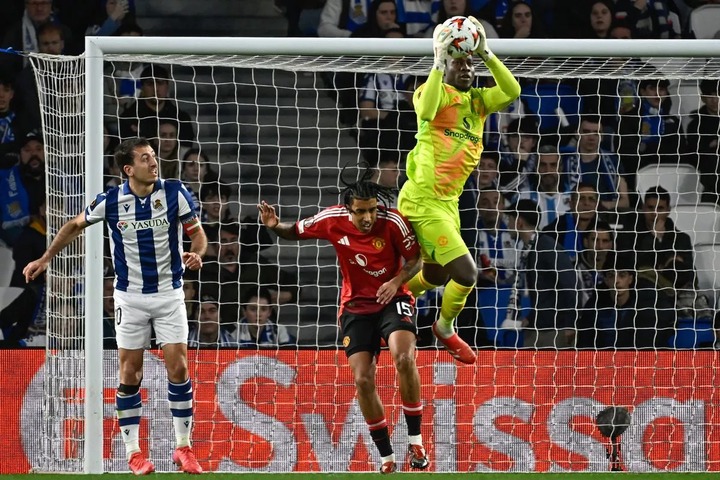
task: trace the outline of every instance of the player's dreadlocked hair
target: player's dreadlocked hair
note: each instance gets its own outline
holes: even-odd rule
[[[365,163],[363,172],[355,182],[348,182],[343,178],[347,165],[342,170],[340,174],[340,181],[345,187],[339,192],[343,197],[343,203],[347,206],[352,204],[353,199],[358,199],[367,200],[372,198],[376,198],[380,200],[387,209],[395,198],[396,190],[390,187],[385,187],[369,180],[373,174],[372,170]]]

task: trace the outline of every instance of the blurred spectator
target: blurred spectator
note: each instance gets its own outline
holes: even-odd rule
[[[692,241],[686,233],[678,231],[670,217],[670,195],[668,191],[659,185],[649,189],[645,194],[642,210],[641,221],[637,229],[637,239],[634,249],[637,253],[637,265],[642,268],[648,268],[662,271],[672,267],[677,258],[681,258],[683,264],[687,267],[694,279],[693,250]]]
[[[674,35],[671,24],[669,20],[669,10],[665,0],[617,0],[615,11],[615,18],[621,20],[627,21],[633,28],[633,38],[672,38]]]
[[[476,226],[472,231],[473,239],[469,243],[470,251],[478,266],[478,278],[475,293],[468,298],[468,305],[476,305],[478,308],[465,308],[458,318],[458,334],[471,345],[480,346],[487,344],[500,347],[516,347],[520,346],[517,332],[499,328],[506,316],[515,274],[515,269],[517,258],[516,243],[507,225],[505,217],[505,199],[497,189],[487,188],[479,191],[477,207],[478,215]],[[470,324],[472,329],[462,328]]]
[[[47,23],[38,28],[37,33],[38,38],[39,52],[42,53],[54,55],[62,55],[65,51],[65,31],[60,26],[51,23]]]
[[[405,155],[415,146],[415,134],[417,130],[417,122],[412,103],[412,77],[407,75],[380,73],[373,73],[365,76],[364,85],[359,97],[359,105],[361,120],[358,144],[362,151],[364,158],[371,164],[376,164],[380,158],[387,158],[393,156],[399,161],[400,157]]]
[[[352,33],[351,37],[370,38],[397,38],[388,35],[390,31],[398,33],[398,39],[404,37],[404,30],[397,22],[397,13],[395,0],[374,0],[371,4],[367,22],[359,27]]]
[[[360,0],[352,2],[349,0],[327,0],[321,12],[320,21],[317,31],[319,36],[324,37],[348,37],[368,21],[368,15],[371,9],[371,0]]]
[[[92,22],[87,28],[85,32],[85,36],[110,36],[115,34],[130,11],[129,0],[105,0],[104,9],[100,10]]]
[[[286,6],[286,14],[288,21],[288,37],[305,36],[318,36],[318,28],[320,21],[322,10],[326,2],[325,0],[298,0],[289,2]]]
[[[298,280],[296,276],[274,264],[259,253],[257,247],[246,250],[240,242],[240,231],[237,223],[221,225],[219,233],[220,244],[217,265],[207,262],[202,271],[203,277],[210,281],[219,281],[222,286],[221,299],[224,311],[222,316],[227,321],[236,321],[239,317],[238,305],[240,301],[248,290],[256,289],[258,285],[271,291],[273,304],[283,304],[297,301],[298,295]]]
[[[623,177],[623,170],[616,155],[603,149],[600,144],[601,140],[601,130],[599,117],[594,115],[586,115],[581,120],[578,134],[579,138],[576,151],[566,156],[565,161],[565,171],[569,176],[569,188],[573,190],[578,183],[587,183],[595,185],[600,195],[601,204],[603,208],[611,211],[628,209],[630,205],[627,182]]]
[[[271,236],[267,227],[261,222],[257,216],[247,215],[240,220],[240,244],[242,245],[244,254],[251,256],[272,246],[276,245]]]
[[[538,125],[536,118],[532,116],[526,116],[512,121],[508,126],[505,143],[501,145],[499,166],[500,174],[500,187],[510,198],[514,198],[521,191],[530,190],[529,175],[536,170],[537,162]]]
[[[542,230],[570,209],[571,195],[567,190],[567,182],[563,173],[559,154],[556,147],[549,145],[540,146],[537,167],[537,181],[530,182],[538,187],[521,192],[519,198],[531,200],[538,204],[541,212],[541,217],[538,228]]]
[[[23,272],[26,265],[43,254],[47,244],[46,212],[44,200],[34,212],[30,222],[21,232],[13,249],[13,259],[15,263],[15,269],[11,278],[10,286],[23,289],[21,293],[6,307],[0,313],[0,327],[3,331],[4,345],[9,346],[19,346],[24,345],[28,337],[45,335],[46,317],[45,305],[46,285],[46,278],[44,273],[27,284]]]
[[[578,87],[578,93],[582,100],[583,113],[587,115],[599,115],[603,132],[611,134],[617,133],[618,113],[625,113],[630,111],[635,107],[637,100],[637,80],[633,79],[631,73],[641,71],[648,66],[641,60],[618,57],[613,59],[588,59],[588,62],[602,68],[609,62],[619,73],[620,78],[584,78],[579,80]],[[623,21],[614,20],[608,32],[609,38],[616,39],[631,39],[631,29],[627,23]],[[603,144],[611,144],[612,135],[608,135]]]
[[[25,136],[19,139],[20,153],[20,161],[15,165],[8,168],[0,169],[0,183],[3,187],[0,191],[0,239],[12,247],[24,226],[29,223],[32,212],[40,212],[40,207],[45,201],[45,158],[42,135],[37,131],[31,131]]]
[[[610,29],[609,34],[609,38],[616,39],[633,39],[632,35],[633,33],[631,25],[627,21],[615,19],[612,23]]]
[[[277,324],[273,319],[272,296],[268,289],[256,287],[248,290],[242,300],[242,313],[236,333],[237,344],[241,347],[276,347],[296,344],[296,339],[290,334],[285,326]]]
[[[115,330],[116,316],[119,313],[115,311],[114,294],[114,274],[111,268],[108,272],[106,268],[103,280],[103,349],[117,349],[117,343],[115,338],[116,332]]]
[[[65,39],[70,38],[71,34],[69,29],[59,23],[53,13],[52,0],[25,0],[25,10],[22,19],[9,28],[5,35],[2,43],[3,47],[9,47],[19,51],[36,53],[40,52],[38,35],[38,30],[44,25],[48,23],[56,24],[63,30]],[[17,72],[21,70],[23,66],[29,64],[27,57],[4,54],[0,57],[3,64],[7,65]]]
[[[476,16],[477,20],[482,24],[485,31],[485,38],[500,38],[493,24],[481,17],[473,9],[474,0],[442,0],[437,21],[438,24],[442,23],[446,20],[455,16],[463,16],[467,17],[471,15]]]
[[[397,189],[400,187],[400,181],[401,173],[398,160],[394,156],[386,157],[381,157],[374,169],[374,173],[370,180],[370,181],[386,187]]]
[[[583,250],[578,257],[576,265],[579,283],[579,306],[582,308],[593,294],[597,288],[602,288],[604,279],[603,270],[603,266],[609,251],[613,250],[614,246],[614,237],[613,230],[607,222],[600,220],[596,218],[595,220],[582,235]]]
[[[103,138],[104,158],[104,184],[106,190],[121,184],[123,180],[120,168],[115,161],[113,156],[116,148],[119,144],[119,140],[117,136],[110,133],[106,124],[104,124],[103,127],[104,134]]]
[[[216,263],[219,256],[219,245],[220,247],[219,234],[220,226],[217,222],[213,224],[205,223],[202,225],[208,239],[208,246],[206,250],[205,259],[206,259],[205,263],[212,262]]]
[[[522,1],[516,1],[511,3],[503,19],[499,34],[501,38],[543,38],[546,36],[542,24],[542,19],[535,16],[530,2]]]
[[[577,325],[577,348],[617,349],[647,349],[667,347],[675,322],[673,310],[658,302],[658,295],[650,289],[636,289],[636,280],[635,260],[633,252],[611,252],[607,256],[603,268],[605,289],[598,289],[585,305]]]
[[[202,185],[217,181],[217,175],[210,167],[210,161],[206,153],[198,148],[190,148],[182,157],[180,178],[185,186],[191,194],[198,210],[197,214],[200,214],[200,199],[199,195]]]
[[[509,283],[516,263],[515,243],[509,231],[504,214],[505,210],[505,199],[497,189],[488,188],[480,191],[477,205],[478,217],[475,230],[476,236],[471,244],[471,252],[477,260],[477,265],[481,266],[480,274],[478,285],[482,286],[491,284],[496,285]]]
[[[614,17],[615,5],[612,0],[599,0],[592,2],[589,14],[589,27],[585,36],[583,37],[590,38],[596,38],[603,39],[610,38],[610,30]]]
[[[472,245],[474,242],[478,214],[479,192],[486,189],[497,190],[499,174],[498,167],[498,162],[499,158],[497,152],[492,152],[487,150],[483,150],[477,167],[468,178],[459,199],[459,209],[461,229],[461,234],[468,244]]]
[[[665,80],[642,79],[638,85],[638,91],[639,97],[637,105],[631,110],[621,114],[618,126],[618,152],[621,156],[625,172],[634,175],[638,169],[648,165],[660,163],[677,163],[680,155],[685,151],[682,135],[680,119],[676,116],[670,115],[671,105],[671,100],[668,89],[669,82]]]
[[[16,140],[23,134],[20,130],[19,119],[14,106],[15,89],[13,84],[13,80],[9,72],[0,72],[0,157],[1,157],[12,151]]]
[[[40,101],[33,67],[28,64],[19,72],[16,79],[17,99],[18,110],[21,112],[27,129],[38,128],[42,125],[40,106]],[[47,23],[38,28],[37,34],[40,53],[52,55],[60,55],[64,52],[65,46],[65,32],[60,26],[51,23]]]
[[[565,81],[554,79],[543,78],[531,80],[527,79],[523,81],[520,100],[521,104],[520,111],[527,117],[532,118],[537,122],[536,130],[543,138],[543,144],[558,145],[562,146],[568,144],[576,132],[580,118],[582,99],[578,96],[577,87]]]
[[[192,322],[199,320],[199,283],[195,273],[190,274],[188,269],[183,279],[183,283],[184,301],[188,320]],[[205,255],[207,258],[207,250]]]
[[[147,65],[141,62],[118,62],[106,62],[104,77],[104,109],[105,115],[110,116],[114,123],[119,115],[140,96],[142,84],[140,80],[142,73]],[[115,32],[115,36],[143,36],[143,31],[136,23],[125,23]]]
[[[531,200],[524,199],[518,201],[508,209],[507,214],[509,231],[521,242],[517,271],[518,281],[511,296],[507,318],[500,327],[516,330],[522,325],[524,329],[524,346],[534,348],[565,348],[574,346],[574,328],[578,303],[576,273],[568,254],[557,246],[551,236],[536,232],[540,214],[537,204]],[[518,313],[518,301],[521,290],[528,291],[532,306],[529,317],[524,321],[512,316]]]
[[[222,321],[220,307],[217,294],[209,292],[201,294],[200,303],[200,312],[198,321],[192,323],[190,326],[187,344],[188,348],[227,347],[236,347],[237,343],[234,338],[231,330],[227,323]],[[201,286],[202,291],[208,290],[205,286]]]
[[[720,99],[720,80],[701,80],[700,85],[700,99],[703,104],[701,108],[692,112],[687,129],[687,144],[696,151],[696,162],[697,168],[701,175],[701,182],[704,188],[703,201],[717,202],[720,191],[720,111],[719,107]]]
[[[593,184],[579,183],[571,195],[570,210],[543,229],[544,233],[556,240],[557,244],[567,252],[574,264],[577,257],[584,249],[582,241],[582,234],[593,224],[597,213],[599,198],[596,188]]]
[[[141,85],[140,98],[129,105],[121,115],[120,122],[120,133],[122,139],[137,136],[142,136],[148,138],[157,138],[159,120],[174,120],[178,122],[178,137],[181,143],[189,145],[196,139],[190,117],[187,112],[181,110],[169,99],[170,85],[170,76],[166,68],[158,65],[147,65],[141,73]]]
[[[162,119],[158,123],[158,133],[156,154],[159,161],[160,171],[161,177],[165,179],[180,179],[180,163],[181,149],[178,137],[178,124],[176,120]]]
[[[498,168],[499,162],[499,153],[484,150],[481,154],[477,169],[475,170],[471,176],[475,182],[478,190],[498,187],[499,172]]]
[[[218,182],[203,183],[200,187],[200,196],[201,218],[202,222],[210,224],[219,223],[226,224],[232,222],[233,220],[228,203],[231,191],[229,186]]]
[[[397,14],[397,20],[400,25],[404,25],[406,35],[410,37],[428,37],[432,36],[434,28],[438,22],[438,12],[440,8],[441,0],[396,0]]]

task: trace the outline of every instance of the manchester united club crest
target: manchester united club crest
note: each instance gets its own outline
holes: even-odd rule
[[[345,336],[343,339],[343,346],[347,348],[349,346],[350,342],[350,338],[349,336]]]
[[[156,199],[154,203],[153,208],[156,210],[161,210],[163,207],[162,203],[160,199]]]
[[[385,246],[385,240],[379,237],[375,237],[372,241],[372,243],[373,247],[377,250],[382,250]]]

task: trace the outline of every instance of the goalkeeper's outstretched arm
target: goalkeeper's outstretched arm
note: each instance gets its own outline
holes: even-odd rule
[[[484,28],[480,22],[474,17],[471,16],[467,18],[474,23],[478,31],[480,38],[475,52],[483,61],[493,76],[497,86],[489,89],[485,97],[485,103],[494,107],[493,112],[503,108],[520,96],[521,88],[518,82],[509,70],[493,53],[488,46]]]

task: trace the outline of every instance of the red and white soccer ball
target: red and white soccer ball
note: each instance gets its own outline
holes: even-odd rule
[[[480,40],[477,28],[473,22],[463,16],[454,16],[443,22],[443,26],[449,27],[452,32],[453,41],[448,48],[448,52],[453,58],[458,58],[470,55],[474,52],[478,45]]]

